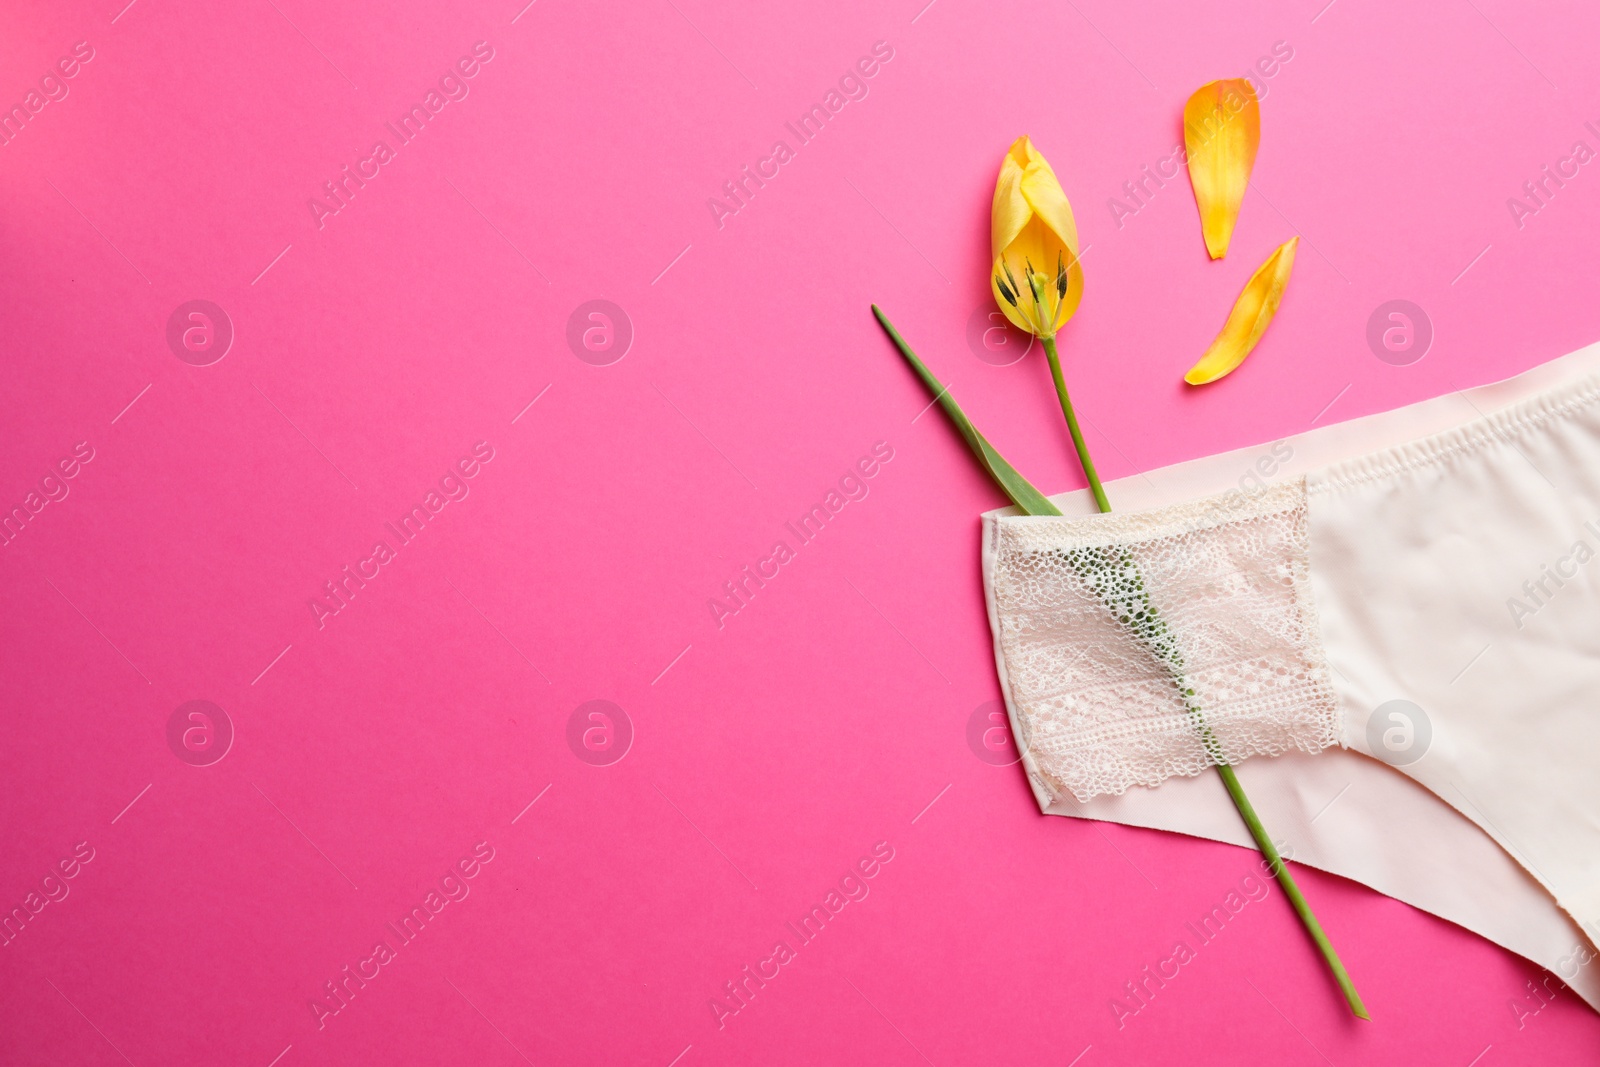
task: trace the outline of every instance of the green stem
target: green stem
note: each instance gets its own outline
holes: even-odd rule
[[[1361,1020],[1371,1019],[1346,969],[1278,852],[1239,782],[1233,767],[1225,763],[1218,763],[1217,769],[1229,794],[1261,852],[1266,858],[1277,880],[1308,933],[1318,948],[1345,997],[1351,1011]]]
[[[1200,725],[1203,742],[1215,761],[1216,768],[1232,801],[1307,932],[1321,953],[1354,1015],[1366,1021],[1370,1017],[1346,969],[1303,895],[1244,791],[1232,766],[1224,761],[1220,744],[1198,708],[1186,699],[1185,703]],[[1040,338],[1050,366],[1053,380],[1075,449],[1099,510],[1104,514],[1112,510],[1081,432],[1066,388],[1054,338]]]
[[[1055,388],[1079,459],[1098,507],[1102,513],[1111,511],[1111,506],[1104,492],[1080,428],[1065,383],[1053,335],[1040,339],[1048,360]]]

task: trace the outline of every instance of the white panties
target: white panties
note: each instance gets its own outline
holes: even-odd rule
[[[1123,822],[1249,845],[1248,833],[1210,766],[1221,756],[1237,771],[1268,828],[1286,841],[1295,860],[1351,878],[1478,933],[1556,973],[1600,1009],[1600,967],[1587,967],[1600,931],[1600,605],[1600,344],[1503,382],[1283,440],[1118,481],[1107,487],[1117,513],[1099,516],[1084,491],[1055,498],[1065,517],[990,513],[984,524],[984,576],[1001,684],[1031,786],[1045,812]]]

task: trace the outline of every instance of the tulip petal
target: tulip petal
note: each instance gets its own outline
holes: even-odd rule
[[[1224,79],[1205,84],[1190,97],[1184,108],[1184,133],[1189,173],[1201,219],[1204,238],[1212,260],[1226,255],[1256,156],[1260,138],[1259,102],[1253,87],[1247,79]]]
[[[1239,366],[1257,344],[1275,315],[1291,272],[1299,238],[1294,237],[1280,246],[1252,276],[1238,298],[1223,328],[1201,359],[1186,374],[1183,380],[1192,385],[1202,385],[1225,376]]]
[[[1010,146],[1002,163],[998,177],[992,206],[991,255],[997,259],[1022,230],[1032,216],[1032,210],[1022,192],[1023,171],[1031,145],[1025,135]]]
[[[1013,143],[1003,159],[993,200],[991,238],[991,290],[1000,309],[1013,324],[1030,333],[1052,335],[1074,314],[1081,299],[1083,279],[1078,257],[1078,235],[1070,205],[1050,165],[1025,136]],[[1039,306],[1029,286],[1028,269],[1046,275],[1048,321],[1038,320]]]
[[[1075,251],[1078,246],[1078,238],[1072,209],[1053,170],[1043,156],[1036,151],[1028,140],[1023,138],[1029,158],[1021,176],[1021,192],[1035,216],[1060,238],[1063,244]]]

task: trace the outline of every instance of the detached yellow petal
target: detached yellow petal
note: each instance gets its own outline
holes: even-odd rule
[[[1292,269],[1298,242],[1297,236],[1280,246],[1252,276],[1238,298],[1222,330],[1200,360],[1186,374],[1184,380],[1191,385],[1202,385],[1224,377],[1240,365],[1254,348],[1274,318]]]
[[[1015,326],[1037,336],[1053,336],[1076,311],[1082,295],[1083,279],[1078,257],[1078,238],[1072,209],[1050,165],[1024,135],[1009,147],[999,172],[992,207],[991,250],[991,290],[998,307]]]
[[[1247,79],[1224,79],[1205,84],[1188,99],[1184,111],[1184,130],[1188,167],[1201,219],[1204,237],[1211,259],[1220,259],[1226,254],[1256,156],[1260,138],[1259,102],[1254,89]]]

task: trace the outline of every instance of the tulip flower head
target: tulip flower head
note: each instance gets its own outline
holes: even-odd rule
[[[992,206],[992,292],[1001,311],[1016,327],[1041,338],[1051,338],[1074,315],[1082,296],[1083,279],[1078,257],[1078,237],[1071,207],[1050,165],[1031,143],[1026,135],[1011,145],[1001,165]]]

